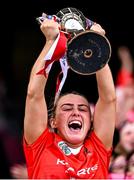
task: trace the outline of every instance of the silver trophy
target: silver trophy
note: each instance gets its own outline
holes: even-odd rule
[[[82,12],[75,8],[69,7],[68,8],[64,8],[59,11],[56,15],[48,15],[44,14],[40,17],[37,18],[37,20],[40,24],[45,18],[52,19],[52,18],[56,20],[61,26],[61,30],[68,34],[67,55],[67,61],[70,68],[71,69],[75,72],[79,74],[85,75],[89,75],[94,73],[100,69],[105,66],[105,65],[109,60],[111,56],[111,46],[109,40],[105,37],[107,36],[100,35],[100,34],[90,30],[91,26],[95,23],[94,22],[84,16]]]

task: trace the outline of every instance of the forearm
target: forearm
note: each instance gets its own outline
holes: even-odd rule
[[[36,97],[44,95],[44,89],[47,81],[47,77],[46,77],[43,75],[37,74],[40,70],[44,68],[45,64],[45,62],[44,58],[47,53],[52,45],[54,41],[47,41],[39,56],[34,65],[31,72],[30,79],[28,87],[28,95],[31,97]]]
[[[116,100],[115,89],[113,80],[110,68],[109,69],[108,63],[107,65],[96,73],[97,82],[98,88],[99,98],[95,107],[94,120],[94,128],[95,132],[101,140],[104,143],[105,147],[109,149],[112,145],[114,131],[115,127],[116,113]]]
[[[98,88],[99,98],[105,102],[109,102],[115,100],[116,98],[115,89],[113,80],[110,68],[109,69],[108,63],[107,65],[96,73],[96,76]]]

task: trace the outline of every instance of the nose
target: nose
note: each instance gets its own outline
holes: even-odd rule
[[[72,114],[75,116],[79,116],[80,114],[79,110],[76,108],[74,108]]]

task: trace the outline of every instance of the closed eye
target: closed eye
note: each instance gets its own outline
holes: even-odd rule
[[[79,111],[87,112],[88,110],[87,109],[79,108]]]
[[[78,109],[79,111],[88,112],[89,112],[89,108],[87,106],[81,105],[83,106],[79,106]]]
[[[64,108],[61,110],[66,111],[70,111],[74,108]]]
[[[73,109],[73,106],[71,105],[63,105],[62,108],[63,111],[69,111]]]

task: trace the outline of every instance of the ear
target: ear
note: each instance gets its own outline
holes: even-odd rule
[[[50,120],[50,124],[51,128],[56,128],[57,127],[56,124],[57,126],[55,119],[56,118],[51,118]]]

